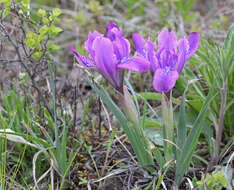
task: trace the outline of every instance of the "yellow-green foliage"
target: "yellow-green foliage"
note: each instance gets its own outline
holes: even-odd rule
[[[205,176],[204,180],[201,180],[196,183],[197,185],[201,190],[205,188],[204,187],[208,190],[212,190],[217,189],[215,190],[220,190],[228,184],[227,180],[224,176],[224,175],[223,171],[219,170],[217,170],[210,174],[209,173]]]

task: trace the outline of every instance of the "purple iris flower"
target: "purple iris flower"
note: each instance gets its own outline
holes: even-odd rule
[[[146,42],[141,35],[136,33],[132,35],[132,39],[137,52],[149,60],[151,68],[154,73],[153,86],[156,91],[161,92],[167,92],[171,90],[175,85],[176,81],[179,77],[179,75],[183,68],[185,63],[195,52],[198,47],[200,40],[200,36],[197,32],[190,33],[188,37],[177,40],[177,37],[173,31],[169,32],[167,28],[164,28],[158,36],[158,49],[156,53],[154,50],[155,46],[153,42],[151,42],[149,38]]]
[[[73,46],[69,47],[75,56],[78,62],[87,68],[96,68],[118,91],[122,92],[123,88],[123,76],[124,72],[123,69],[126,69],[140,72],[140,73],[148,71],[149,67],[149,61],[142,56],[130,56],[130,44],[128,40],[122,36],[122,31],[117,27],[115,23],[106,25],[106,36],[97,32],[98,31],[90,32],[88,39],[85,43],[85,49],[88,51],[89,57],[86,57],[80,54],[75,50]]]

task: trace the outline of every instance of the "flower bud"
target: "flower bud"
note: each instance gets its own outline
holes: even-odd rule
[[[136,107],[128,90],[126,86],[124,86],[123,89],[123,96],[121,93],[119,97],[120,103],[122,107],[123,111],[125,114],[128,120],[135,124],[139,126],[138,114],[137,111]]]

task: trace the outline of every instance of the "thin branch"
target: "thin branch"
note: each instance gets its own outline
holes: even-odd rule
[[[19,47],[11,37],[7,31],[4,25],[0,22],[0,27],[4,34],[4,35],[12,45],[14,48],[18,57],[19,62],[20,62],[28,74],[31,80],[32,84],[32,85],[37,91],[46,108],[52,117],[54,118],[54,117],[53,113],[49,107],[49,106],[39,87],[37,85],[33,78],[33,76],[30,70],[26,64],[23,60],[20,53]]]
[[[22,61],[18,59],[14,60],[15,59],[11,60],[5,59],[0,59],[0,62],[7,63],[11,63],[20,62]]]

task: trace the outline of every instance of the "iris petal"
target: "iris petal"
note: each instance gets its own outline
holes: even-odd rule
[[[132,36],[132,40],[135,48],[138,53],[143,56],[145,56],[145,53],[144,48],[146,44],[145,40],[144,40],[140,34],[136,33],[135,32]]]
[[[149,70],[149,65],[150,67],[149,63],[144,57],[140,56],[135,56],[130,58],[129,58],[125,60],[122,60],[122,63],[121,63],[116,66],[120,69],[129,69],[127,70],[137,71],[141,73],[145,72]]]
[[[79,63],[86,67],[87,68],[96,68],[96,66],[93,60],[82,55],[77,52],[73,46],[71,46],[70,49],[73,53],[74,54],[76,59],[78,62]]]
[[[86,41],[84,45],[86,50],[88,51],[89,55],[89,57],[94,58],[94,52],[92,48],[93,42],[97,37],[100,37],[104,35],[99,33],[100,32],[95,31],[92,33],[93,32],[89,32],[89,36],[87,41]]]
[[[114,51],[114,52],[116,55],[118,60],[120,60],[124,58],[124,57],[128,57],[130,54],[130,44],[128,40],[121,36],[120,37],[116,37],[115,41],[113,41]]]
[[[117,38],[115,37],[119,37],[122,36],[122,32],[121,31],[118,27],[113,21],[111,24],[107,24],[106,29],[106,37],[108,38],[112,41],[113,41]]]
[[[120,85],[119,77],[119,73],[117,69],[117,61],[116,56],[115,56],[112,42],[107,38],[103,37],[98,37],[100,38],[96,38],[93,43],[93,49],[95,52],[95,60],[97,69],[111,82],[113,86],[118,87],[119,83]]]
[[[171,90],[174,86],[175,85],[177,78],[178,80],[179,75],[177,71],[168,71],[164,69],[157,69],[155,73],[154,72],[153,86],[156,91],[161,92],[167,92]]]
[[[169,29],[165,28],[159,33],[158,38],[158,48],[159,50],[163,48],[170,51],[175,51],[176,49],[177,41],[177,37],[173,31],[172,32],[168,32],[168,30]]]
[[[200,37],[199,33],[193,32],[194,33],[190,33],[187,39],[189,43],[189,47],[186,57],[186,59],[188,59],[194,54],[198,47],[200,41]]]
[[[188,43],[187,39],[180,39],[178,43],[178,62],[176,68],[176,69],[179,74],[182,70],[184,66],[186,59],[186,53],[188,49]]]
[[[155,51],[154,52],[155,47],[155,43],[151,42],[150,39],[148,39],[147,44],[147,57],[150,63],[151,68],[153,72],[159,67],[158,62],[156,58]]]
[[[153,71],[154,72],[159,66],[158,67],[158,62],[156,58],[154,48],[155,50],[155,43],[153,43],[148,37],[148,41],[145,41],[140,34],[136,33],[135,32],[132,36],[132,38],[134,45],[135,48],[138,53],[148,59],[150,63],[151,68]]]

